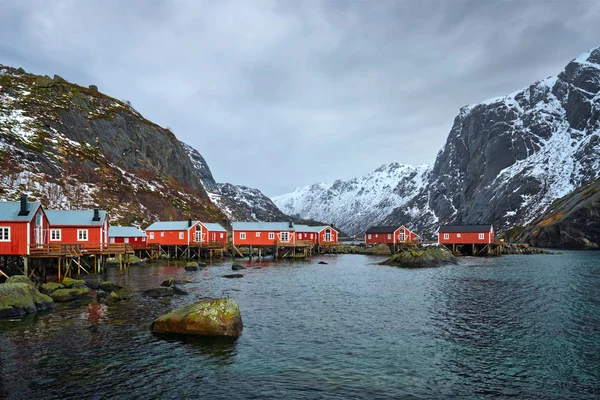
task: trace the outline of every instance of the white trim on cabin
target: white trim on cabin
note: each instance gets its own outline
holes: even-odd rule
[[[479,240],[484,240],[485,238],[485,234],[483,233],[479,233]]]
[[[11,242],[11,230],[10,226],[0,226],[0,242]]]
[[[77,232],[77,241],[88,241],[89,236],[88,235],[88,229],[78,229]]]
[[[50,241],[61,241],[62,235],[62,230],[60,229],[50,229]]]
[[[245,240],[246,238],[246,232],[240,232],[240,240]]]
[[[275,233],[273,232],[269,232],[268,237],[269,240],[274,240],[275,238]]]

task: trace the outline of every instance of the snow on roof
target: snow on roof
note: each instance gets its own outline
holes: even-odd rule
[[[94,214],[94,210],[47,210],[46,214],[51,225],[58,226],[64,226],[68,225],[77,226],[101,226],[104,222],[107,216],[107,211],[103,210],[99,210],[100,221],[92,221]]]
[[[160,222],[155,222],[146,228],[146,231],[151,230],[155,230],[170,231],[168,230],[176,231],[187,230],[190,228],[189,221],[158,221]],[[200,221],[192,221],[190,226],[193,226]]]
[[[209,223],[201,222],[206,228],[208,231],[217,232],[227,232],[225,228],[223,228],[220,224],[214,223]]]
[[[0,202],[0,221],[30,221],[33,217],[38,208],[42,204],[39,202],[27,202],[28,211],[29,211],[28,215],[23,216],[19,216],[20,208],[20,202],[19,201],[15,202]]]
[[[131,226],[109,226],[109,237],[146,237],[146,234],[138,228]]]
[[[290,222],[232,222],[232,229],[235,231],[294,231],[293,223],[290,229]]]

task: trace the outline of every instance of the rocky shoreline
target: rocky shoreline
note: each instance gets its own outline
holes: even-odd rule
[[[395,254],[388,259],[380,263],[380,265],[387,265],[406,268],[419,268],[438,267],[450,264],[455,264],[458,262],[456,257],[448,250],[442,247],[434,246],[423,248],[416,248],[403,250]]]

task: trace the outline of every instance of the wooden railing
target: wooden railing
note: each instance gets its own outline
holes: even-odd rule
[[[157,243],[130,243],[130,247],[131,246],[133,250],[158,250],[161,246]]]
[[[219,249],[227,247],[228,243],[227,242],[211,241],[206,242],[202,241],[204,242],[192,242],[191,241],[190,246],[194,246],[204,248],[211,249]]]
[[[133,249],[131,245],[126,243],[87,243],[82,245],[82,252],[88,254],[133,254]]]
[[[83,255],[81,245],[77,244],[33,244],[29,246],[29,255],[33,257],[60,257],[58,256],[77,257]]]
[[[276,246],[303,247],[312,246],[314,245],[313,241],[309,240],[297,240],[293,241],[293,240],[286,241],[276,240],[275,243]]]

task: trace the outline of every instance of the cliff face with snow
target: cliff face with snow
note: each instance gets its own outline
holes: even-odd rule
[[[190,217],[214,221],[226,221],[226,217],[212,203],[182,145],[172,133],[145,119],[129,105],[101,93],[94,87],[86,88],[70,83],[59,77],[36,76],[21,70],[0,65],[0,200],[17,199],[21,193],[28,193],[31,198],[42,200],[45,207],[61,209],[68,208],[77,209],[98,206],[110,210],[112,222],[144,226],[158,219],[181,219]]]
[[[431,167],[427,165],[414,167],[396,163],[382,166],[373,172],[362,177],[348,180],[338,180],[331,184],[317,184],[297,189],[292,193],[272,198],[276,205],[285,213],[300,218],[309,218],[324,221],[332,221],[344,231],[349,234],[357,234],[362,232],[372,223],[380,222],[396,209],[403,206],[414,198],[416,194],[423,190],[430,174]]]
[[[454,123],[444,148],[440,151],[425,184],[416,179],[414,196],[398,205],[384,217],[353,218],[359,210],[342,207],[348,200],[332,198],[327,209],[330,213],[321,217],[342,224],[355,218],[350,232],[361,233],[371,224],[405,223],[425,232],[432,232],[439,223],[493,223],[499,230],[514,225],[526,225],[550,206],[551,202],[565,195],[585,181],[597,177],[600,164],[600,48],[583,54],[568,64],[562,72],[509,95],[462,108]],[[302,206],[322,190],[317,184],[274,199],[285,212],[302,215],[309,210]],[[378,192],[378,188],[369,186],[362,190]],[[388,191],[388,199],[396,199],[395,193]]]
[[[244,186],[216,182],[206,161],[198,151],[190,146],[182,143],[203,186],[213,203],[232,221],[286,221],[290,218],[280,211],[271,199],[270,199],[257,189],[251,188]]]

